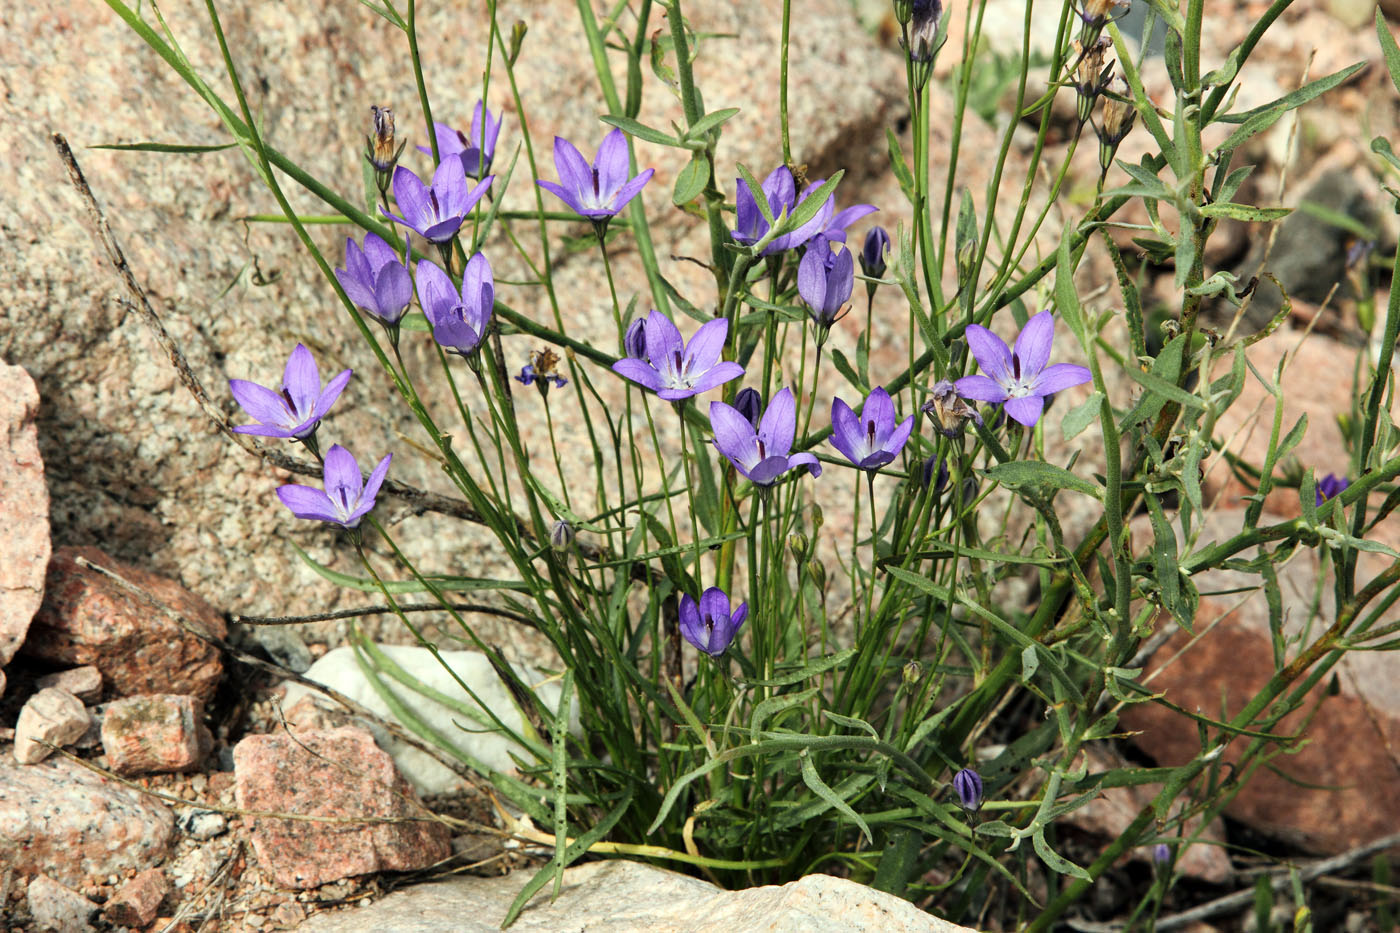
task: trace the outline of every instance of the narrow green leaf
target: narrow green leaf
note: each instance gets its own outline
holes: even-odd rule
[[[709,113],[702,117],[686,131],[685,138],[692,141],[702,141],[704,136],[712,129],[719,126],[740,112],[740,108],[727,108]]]
[[[676,138],[625,116],[605,115],[601,117],[602,122],[621,129],[626,133],[636,138],[659,145],[677,148],[687,148]]]
[[[458,592],[500,590],[527,593],[532,592],[525,582],[498,579],[434,575],[424,574],[424,578],[439,590]],[[288,543],[302,560],[316,573],[336,585],[366,592],[379,592],[379,587],[372,579],[359,577],[332,570],[316,561],[293,542]],[[384,580],[385,588],[391,593],[427,592],[427,586],[415,580]]]
[[[991,466],[984,472],[988,477],[1012,489],[1031,488],[1070,489],[1098,499],[1103,495],[1099,486],[1060,467],[1040,461],[1022,461],[1014,460]]]
[[[1084,402],[1067,412],[1061,422],[1062,433],[1066,441],[1071,440],[1079,434],[1100,416],[1104,400],[1104,395],[1096,390]]]
[[[828,785],[821,780],[809,755],[803,755],[801,768],[802,778],[807,787],[857,825],[866,838],[867,844],[873,844],[873,835],[864,819],[851,808],[847,803],[834,793]]]
[[[709,165],[703,157],[695,156],[685,165],[677,175],[672,197],[674,205],[681,206],[687,204],[702,194],[709,177]]]
[[[1396,89],[1400,92],[1400,48],[1390,32],[1381,8],[1378,4],[1375,13],[1375,23],[1378,40],[1384,56],[1389,74]]]
[[[238,148],[236,143],[209,145],[173,144],[149,142],[125,144],[97,144],[87,147],[93,149],[101,149],[121,151],[132,151],[185,154],[200,154]]]
[[[1292,212],[1292,208],[1272,207],[1260,207],[1230,202],[1217,202],[1200,206],[1201,214],[1208,217],[1215,217],[1254,222],[1270,222],[1287,216]]]

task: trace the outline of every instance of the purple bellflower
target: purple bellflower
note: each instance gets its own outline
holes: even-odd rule
[[[404,216],[400,219],[381,206],[381,213],[393,222],[409,227],[433,243],[441,245],[450,242],[456,235],[467,215],[492,184],[495,176],[488,176],[469,190],[461,160],[445,159],[435,171],[431,185],[425,185],[416,174],[401,165],[396,168],[393,177],[393,189],[397,206]]]
[[[733,239],[746,246],[754,245],[770,232],[770,228],[747,184],[741,178],[736,180],[736,228],[732,233]],[[793,173],[784,165],[780,165],[762,182],[761,189],[775,221],[785,211],[789,214],[820,186],[820,181],[810,185],[798,199]],[[830,197],[814,217],[796,229],[775,238],[761,251],[761,255],[770,256],[798,247],[829,227],[834,210],[834,197]]]
[[[913,414],[897,425],[893,400],[883,387],[876,387],[867,398],[861,413],[858,417],[848,404],[840,398],[834,398],[831,412],[832,426],[831,443],[859,469],[873,471],[893,461],[909,439],[915,420]]]
[[[359,308],[391,327],[397,325],[411,303],[413,295],[413,284],[407,268],[389,244],[374,233],[366,233],[363,250],[351,237],[346,240],[345,269],[335,268],[335,274],[351,301]]]
[[[432,326],[434,338],[445,349],[469,358],[478,350],[492,318],[494,302],[494,283],[491,267],[484,254],[477,253],[466,263],[460,293],[446,272],[428,260],[420,261],[416,270],[419,299],[425,315]]]
[[[479,179],[490,169],[502,123],[479,100],[475,106],[469,132],[465,134],[442,122],[435,122],[434,129],[438,147],[439,158],[445,161],[454,155],[460,159],[466,176]],[[431,155],[431,147],[418,146],[419,151]]]
[[[748,607],[746,602],[740,604],[731,615],[728,595],[718,587],[710,587],[703,592],[698,602],[688,594],[682,594],[679,605],[679,625],[683,637],[699,650],[713,657],[722,655],[734,639],[748,614]]]
[[[1013,349],[985,327],[974,324],[967,325],[966,335],[969,346],[984,374],[964,377],[956,381],[957,392],[963,397],[990,403],[1005,403],[1006,414],[1026,427],[1034,427],[1043,412],[1046,396],[1089,381],[1092,375],[1085,367],[1064,363],[1047,366],[1053,342],[1054,320],[1052,312],[1042,311],[1031,318],[1018,336]]]
[[[345,369],[322,388],[318,367],[310,351],[299,343],[286,361],[281,392],[243,379],[230,379],[230,390],[236,401],[260,424],[236,426],[233,430],[238,433],[281,438],[293,438],[307,442],[312,438],[320,421],[327,413],[350,379],[353,370]]]
[[[795,435],[796,421],[796,404],[791,388],[785,388],[775,395],[756,427],[740,410],[718,401],[711,402],[710,415],[715,447],[754,485],[769,486],[790,469],[805,465],[813,476],[820,476],[821,467],[815,455],[805,452],[790,454]]]
[[[673,322],[662,313],[652,310],[646,320],[644,334],[647,359],[630,357],[618,360],[612,367],[618,374],[655,392],[660,398],[671,401],[685,399],[714,388],[744,374],[743,368],[737,363],[720,359],[728,329],[728,320],[724,318],[712,320],[701,326],[687,345]]]
[[[1315,506],[1321,506],[1325,501],[1335,497],[1350,486],[1350,480],[1331,473],[1317,481],[1315,489]]]
[[[338,524],[348,529],[356,528],[362,518],[374,507],[377,494],[388,470],[392,454],[386,455],[377,465],[366,483],[363,479],[356,459],[347,449],[339,445],[333,445],[326,453],[323,466],[324,490],[296,484],[282,485],[277,491],[277,495],[296,517]]]
[[[820,234],[809,243],[798,268],[798,292],[809,306],[814,322],[819,330],[818,342],[824,341],[826,331],[843,316],[842,312],[851,296],[854,283],[854,261],[850,250],[842,244],[832,251],[825,236]]]
[[[575,146],[566,139],[555,136],[554,158],[560,184],[537,178],[536,183],[561,199],[574,211],[598,225],[604,224],[623,209],[641,190],[653,175],[654,169],[648,169],[629,179],[630,166],[626,138],[622,130],[614,128],[604,139],[591,166]]]
[[[952,785],[962,807],[971,812],[976,812],[982,807],[984,799],[984,789],[981,777],[975,770],[965,768],[955,774],[952,781]]]

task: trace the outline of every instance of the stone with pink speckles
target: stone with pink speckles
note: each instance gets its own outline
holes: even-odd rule
[[[12,869],[18,876],[44,873],[65,885],[80,886],[87,880],[144,869],[164,858],[170,847],[174,821],[172,812],[162,803],[107,780],[68,759],[50,759],[34,765],[19,765],[0,755],[0,876]]]
[[[222,638],[227,633],[224,619],[210,604],[172,580],[117,562],[96,548],[58,548],[49,565],[44,602],[36,615],[24,647],[25,653],[51,662],[97,666],[107,686],[108,695],[118,697],[163,693],[191,694],[205,700],[212,694],[223,671],[219,651],[184,629],[165,612],[123,588],[108,577],[77,562],[79,557],[116,573],[176,611],[207,634]]]
[[[147,695],[114,700],[107,708],[102,720],[101,737],[110,768],[117,773],[126,775],[156,772],[177,772],[196,768],[212,748],[212,736],[202,721],[203,705],[198,698],[187,695]]]
[[[45,571],[50,557],[49,500],[34,420],[39,408],[39,394],[33,378],[23,368],[0,363],[0,668],[8,663],[21,645],[44,593]],[[4,687],[4,678],[0,675],[0,693]]]
[[[20,711],[15,728],[14,758],[20,764],[33,764],[43,760],[52,752],[51,746],[62,747],[75,742],[83,736],[90,724],[91,718],[81,700],[65,690],[54,687],[46,687],[31,697]]]
[[[331,730],[245,737],[234,749],[237,806],[254,811],[271,811],[337,819],[347,822],[256,819],[252,836],[258,858],[279,884],[297,888],[310,888],[352,876],[387,870],[413,870],[431,865],[450,855],[450,834],[446,826],[433,820],[428,811],[416,803],[416,796],[388,754],[379,749],[368,732],[350,727]],[[365,818],[377,821],[353,822]]]
[[[171,883],[160,868],[151,868],[138,874],[124,883],[103,907],[103,917],[115,925],[136,928],[143,928],[151,924],[158,912],[160,905],[171,889]]]

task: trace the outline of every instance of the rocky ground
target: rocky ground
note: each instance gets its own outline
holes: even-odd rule
[[[347,367],[360,359],[351,330],[329,323],[331,297],[279,228],[238,224],[237,217],[272,208],[236,152],[176,157],[86,149],[109,141],[221,142],[219,124],[103,4],[21,5],[9,12],[0,63],[2,134],[0,289],[0,842],[0,916],[6,929],[257,930],[308,929],[390,929],[383,917],[432,916],[435,906],[404,904],[417,891],[447,900],[445,930],[470,915],[497,919],[526,875],[389,891],[450,873],[495,876],[540,862],[530,843],[504,838],[507,821],[480,783],[439,766],[380,721],[354,673],[324,677],[358,706],[323,708],[280,685],[344,642],[343,621],[285,629],[240,621],[357,605],[290,557],[289,537],[332,566],[345,559],[331,533],[300,528],[270,496],[287,474],[228,442],[181,383],[95,242],[48,134],[67,134],[151,303],[226,418],[225,379],[274,372],[296,339]],[[1237,795],[1223,821],[1180,857],[1179,910],[1252,887],[1255,875],[1284,858],[1322,867],[1319,895],[1337,929],[1361,928],[1393,888],[1370,882],[1370,860],[1353,855],[1400,825],[1400,694],[1384,652],[1350,657],[1295,748]],[[1254,106],[1360,59],[1372,66],[1236,156],[1258,164],[1251,196],[1263,203],[1320,203],[1375,233],[1375,257],[1389,256],[1397,239],[1369,136],[1400,138],[1400,110],[1369,27],[1374,2],[1296,3],[1261,46],[1242,81],[1240,107]],[[318,176],[351,185],[368,103],[393,102],[404,126],[415,125],[413,88],[376,17],[355,3],[221,4],[225,27],[250,70],[270,137]],[[1285,327],[1250,351],[1257,372],[1272,375],[1283,361],[1284,425],[1310,417],[1295,462],[1326,474],[1346,463],[1338,415],[1351,411],[1350,364],[1365,344],[1357,306],[1386,292],[1383,267],[1344,261],[1359,236],[1300,210],[1271,238],[1246,223],[1224,226],[1209,258],[1213,269],[1274,272],[1295,301]],[[898,188],[883,163],[885,126],[907,131],[902,71],[882,3],[817,0],[793,45],[793,134],[798,159],[820,174],[846,168],[841,200],[885,206],[876,219],[894,229]],[[744,107],[725,135],[725,156],[753,167],[776,163],[777,0],[692,10],[695,28],[733,38],[711,39],[697,65],[710,107]],[[1205,600],[1194,631],[1165,638],[1150,663],[1153,686],[1184,708],[1232,711],[1273,668],[1267,605],[1236,593]],[[598,136],[597,108],[578,106],[575,90],[593,80],[569,2],[523,0],[503,18],[529,22],[521,79],[537,139]],[[419,23],[436,88],[476,88],[481,67],[478,23],[454,4],[424,4]],[[681,879],[587,865],[569,890],[608,908],[623,898],[691,897],[703,916],[756,909]],[[451,568],[463,557],[488,576],[495,558],[481,536],[396,503],[393,518],[425,567]],[[1197,751],[1195,727],[1149,704],[1124,721],[1134,740],[1095,751],[1106,760],[1175,762]],[[367,368],[353,383],[330,428],[366,448],[396,450],[404,419],[372,403],[387,389]],[[1005,122],[1005,88],[990,75],[963,139],[958,183],[981,193]],[[565,257],[557,273],[575,337],[602,340],[612,326],[598,264]],[[661,256],[702,255],[705,234],[667,198],[681,162],[661,151],[649,203]],[[1078,815],[1066,853],[1083,861],[1142,804],[1132,792],[1113,791]],[[1253,379],[1224,428],[1234,451],[1257,463],[1274,409],[1263,384]],[[1332,621],[1310,607],[1330,568],[1305,552],[1288,565],[1284,617],[1292,632]],[[1248,0],[1208,5],[1205,62],[1214,67],[1266,6]],[[801,930],[805,898],[848,899],[832,930],[892,907],[830,879],[831,890],[776,895]],[[1238,525],[1248,491],[1220,459],[1207,466],[1214,529]],[[195,65],[213,75],[216,54],[194,4],[163,10]],[[480,617],[481,631],[515,662],[548,668],[548,653],[495,618]],[[1021,3],[992,0],[985,35],[1001,55],[1021,48]],[[1077,283],[1090,304],[1110,308],[1119,300],[1107,256],[1091,251]],[[1145,868],[1128,863],[1101,886],[1095,915],[1108,919]],[[950,91],[938,85],[931,147],[936,178],[948,163]],[[1066,196],[1075,205],[1090,192],[1098,171],[1088,146],[1076,155]],[[1143,294],[1161,308],[1177,302],[1170,270],[1142,265]],[[440,490],[436,469],[404,452],[394,472],[403,482]],[[872,368],[904,358],[902,327],[891,324],[872,350]],[[627,294],[645,289],[636,256],[622,248],[614,263]],[[683,259],[662,259],[668,278],[700,291],[703,274]],[[648,97],[642,119],[665,126],[673,101],[659,91]],[[1242,906],[1206,915],[1194,929],[1235,929]],[[1297,492],[1277,490],[1265,504],[1270,515],[1297,515]],[[1050,139],[1051,164],[1065,152],[1073,105]],[[1257,328],[1279,299],[1262,294],[1241,326]],[[477,93],[442,97],[447,119],[461,119]],[[403,642],[392,621],[364,619],[373,638]],[[1163,95],[1161,59],[1148,59],[1148,91]],[[1138,132],[1119,155],[1134,161],[1151,142]],[[1051,427],[1046,440],[1056,453],[1079,447]],[[1029,133],[1013,140],[1013,164],[1024,163]],[[544,303],[520,295],[517,309],[544,315]],[[1393,517],[1376,535],[1400,548]],[[323,233],[320,245],[336,257],[336,234]],[[1200,589],[1230,590],[1225,573]],[[1039,246],[1054,247],[1055,214]],[[561,929],[543,912],[532,929]]]

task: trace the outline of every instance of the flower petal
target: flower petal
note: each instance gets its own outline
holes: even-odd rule
[[[788,458],[790,468],[796,468],[805,466],[813,477],[821,476],[822,468],[820,462],[814,454],[807,452],[795,453]]]
[[[653,309],[646,318],[645,331],[648,358],[664,379],[672,382],[677,375],[677,362],[685,348],[685,343],[677,327],[667,316]]]
[[[645,186],[654,174],[654,169],[648,168],[637,176],[624,184],[613,196],[610,202],[611,210],[615,213],[621,211]]]
[[[713,586],[706,589],[702,594],[699,600],[699,613],[702,619],[710,619],[716,622],[722,619],[727,623],[730,618],[730,600],[726,593],[718,587]]]
[[[768,456],[759,462],[750,470],[746,471],[746,475],[753,484],[766,486],[770,485],[783,474],[789,470],[791,465],[789,457],[781,456]]]
[[[265,425],[283,428],[292,427],[292,417],[281,394],[259,384],[240,379],[229,380],[231,394],[248,415]],[[239,433],[254,433],[246,430]]]
[[[459,297],[448,274],[430,260],[420,260],[416,268],[416,281],[420,304],[429,321],[436,324],[440,318],[459,302]]]
[[[867,427],[872,421],[875,427],[874,432],[875,446],[883,448],[895,426],[896,414],[892,398],[881,385],[870,392],[862,409],[859,420],[859,427],[862,435],[868,438],[871,433]]]
[[[347,385],[352,375],[352,369],[346,369],[334,377],[327,385],[317,398],[314,408],[305,419],[308,426],[324,417]]]
[[[715,388],[726,382],[744,375],[745,369],[737,363],[730,361],[722,361],[711,368],[693,384],[691,389],[684,397],[705,392]]]
[[[416,229],[424,223],[431,211],[427,196],[427,189],[419,177],[403,165],[396,167],[392,182],[396,205],[403,215],[403,223]]]
[[[858,464],[861,457],[859,451],[863,444],[862,430],[855,414],[845,401],[836,397],[833,401],[831,411],[832,433],[829,440],[832,445],[854,464]]]
[[[969,324],[966,329],[965,336],[972,352],[984,374],[1001,386],[1005,387],[1013,381],[1011,354],[1006,344],[987,328],[974,324]]]
[[[467,181],[463,164],[460,159],[444,159],[435,170],[432,183],[432,190],[437,199],[439,208],[438,217],[459,216],[465,213],[468,207],[467,200]]]
[[[278,497],[287,508],[298,518],[339,523],[339,515],[336,511],[333,504],[324,491],[303,485],[289,484],[280,487],[276,490]]]
[[[1093,374],[1085,367],[1073,364],[1060,363],[1045,368],[1033,385],[1033,391],[1040,396],[1053,394],[1090,381]]]
[[[486,256],[478,251],[467,263],[463,273],[461,296],[463,305],[469,309],[480,309],[488,317],[494,306],[494,279],[491,266]]]
[[[738,410],[723,402],[715,401],[710,404],[709,416],[716,449],[746,475],[760,460],[757,445],[757,439],[752,425]]]
[[[867,204],[856,204],[837,212],[832,218],[826,229],[829,239],[838,239],[845,241],[845,232],[855,221],[879,210],[875,206]]]
[[[324,459],[323,472],[324,484],[328,493],[334,489],[344,487],[354,490],[357,495],[363,489],[363,479],[354,456],[343,446],[335,444],[327,452]]]
[[[646,362],[632,358],[623,358],[614,363],[612,367],[613,371],[627,379],[653,391],[660,391],[664,385],[660,376],[654,368]]]
[[[554,194],[558,197],[575,212],[582,214],[584,209],[575,194],[562,186],[556,183],[541,179],[537,179],[536,184]]]
[[[1007,397],[1005,390],[996,382],[984,375],[973,375],[958,379],[954,385],[958,395],[967,399],[992,403],[998,403],[1004,401]]]
[[[866,470],[876,470],[891,462],[895,459],[895,454],[887,450],[881,449],[875,451],[864,458],[856,465],[861,469]]]
[[[1008,416],[1027,427],[1034,427],[1043,412],[1044,398],[1038,395],[1030,395],[1013,398],[1009,398],[1005,403],[1005,409]]]
[[[757,434],[764,444],[766,454],[786,456],[791,449],[795,437],[796,417],[796,404],[792,390],[785,386],[770,402],[759,423]]]
[[[1045,368],[1050,356],[1054,334],[1054,320],[1053,313],[1047,310],[1034,315],[1020,332],[1015,343],[1014,353],[1020,364],[1020,375],[1023,381],[1030,381]]]
[[[336,268],[334,273],[351,302],[358,307],[374,313],[378,306],[375,294],[365,281],[357,277],[352,270]],[[373,281],[371,276],[368,281]]]
[[[592,169],[583,156],[571,142],[561,137],[556,136],[554,146],[554,159],[561,185],[566,189],[574,193],[576,197],[583,193],[592,191]]]
[[[593,169],[597,172],[599,193],[604,195],[617,192],[628,180],[630,169],[626,136],[620,128],[614,128],[605,137],[600,145],[593,163]]]
[[[299,343],[290,354],[284,369],[283,388],[291,400],[293,414],[299,419],[307,417],[314,408],[321,390],[318,368],[313,355],[304,345]]]
[[[688,594],[682,594],[678,605],[679,628],[686,640],[699,650],[705,651],[708,643],[704,626],[701,621],[697,602]]]
[[[912,415],[897,425],[882,445],[886,451],[890,452],[893,456],[897,456],[908,441],[916,418]]]
[[[367,270],[373,273],[377,273],[388,263],[398,263],[399,259],[392,246],[375,233],[366,233],[362,255],[366,261]],[[349,251],[350,239],[347,243],[347,255]]]
[[[815,311],[819,313],[825,306],[828,280],[826,274],[825,257],[821,253],[827,248],[820,244],[806,250],[799,264],[797,278],[798,291],[803,300]]]
[[[374,285],[374,295],[375,303],[371,310],[390,324],[398,321],[411,303],[413,292],[413,284],[407,269],[401,264],[394,262],[383,267]]]
[[[717,318],[703,324],[692,337],[684,353],[685,364],[688,372],[697,373],[707,371],[718,362],[723,351],[729,323],[727,318]]]

